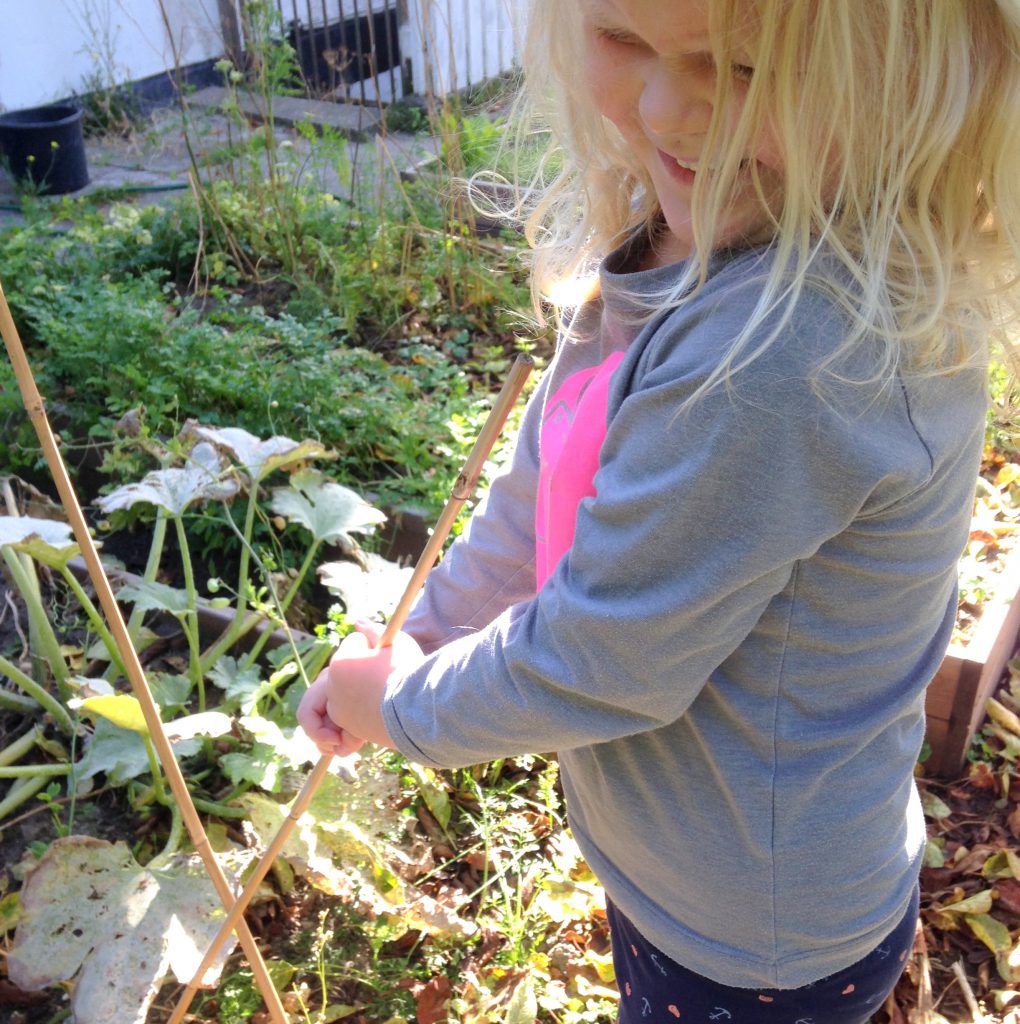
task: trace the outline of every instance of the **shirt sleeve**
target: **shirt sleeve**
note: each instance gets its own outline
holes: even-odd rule
[[[676,316],[660,327],[641,355],[625,359],[613,388],[622,395],[611,415],[595,481],[597,493],[580,504],[573,546],[537,596],[518,599],[483,629],[446,645],[409,676],[391,682],[382,706],[387,726],[399,749],[420,763],[457,766],[538,750],[560,750],[602,742],[667,725],[683,714],[716,668],[743,642],[775,595],[784,589],[798,560],[808,558],[855,519],[921,485],[931,472],[930,460],[909,421],[899,394],[842,400],[837,391],[819,395],[807,376],[825,334],[844,329],[840,320],[812,312],[791,318],[776,341],[728,387],[717,388],[686,413],[679,412],[719,359],[720,331],[710,318],[689,323]]]
[[[507,468],[495,478],[460,536],[429,575],[427,582],[404,627],[426,652],[435,650],[456,637],[474,634],[511,605],[531,598],[535,591],[535,502],[539,470],[539,435],[543,398],[551,372],[547,372],[529,399]]]

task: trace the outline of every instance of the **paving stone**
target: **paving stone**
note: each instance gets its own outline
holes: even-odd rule
[[[280,124],[296,125],[304,122],[331,128],[349,137],[363,136],[378,132],[382,123],[382,116],[378,110],[363,105],[315,100],[298,97],[281,96],[273,98],[273,119]],[[230,93],[225,87],[212,86],[198,91],[189,97],[189,104],[193,107],[221,110]],[[237,92],[238,108],[247,116],[262,120],[265,115],[264,107],[244,92]]]

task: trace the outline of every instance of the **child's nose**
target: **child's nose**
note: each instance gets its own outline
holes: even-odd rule
[[[695,72],[664,67],[657,65],[646,71],[639,103],[639,113],[642,124],[650,135],[664,142],[674,138],[697,137],[705,134],[711,121],[713,93],[708,84]]]

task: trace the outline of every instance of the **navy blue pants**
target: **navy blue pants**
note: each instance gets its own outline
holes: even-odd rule
[[[919,910],[919,890],[914,896],[902,921],[870,954],[846,969],[805,987],[787,990],[734,988],[718,984],[690,971],[672,961],[645,940],[615,906],[607,900],[607,915],[612,934],[614,963],[620,995],[618,1024],[773,1024],[865,1024],[880,1007],[896,985],[912,949]]]

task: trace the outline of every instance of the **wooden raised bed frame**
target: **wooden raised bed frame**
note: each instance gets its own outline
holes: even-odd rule
[[[1020,634],[1020,558],[1014,558],[1004,571],[998,590],[1000,596],[990,601],[978,620],[974,634],[966,647],[951,645],[927,692],[926,705],[927,727],[926,736],[932,752],[925,768],[937,776],[951,778],[961,775],[971,739],[984,720],[986,700],[993,696],[1008,661],[1013,657]]]

